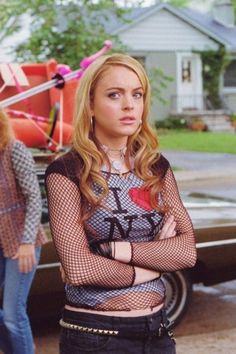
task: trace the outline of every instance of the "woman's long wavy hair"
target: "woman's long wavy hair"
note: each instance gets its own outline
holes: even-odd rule
[[[6,112],[1,108],[0,109],[0,151],[3,151],[8,144],[14,137],[13,129],[12,128],[10,122],[10,120]]]
[[[150,106],[150,84],[144,69],[138,61],[128,55],[120,54],[115,54],[100,57],[92,64],[86,70],[80,82],[76,97],[76,105],[73,126],[72,144],[74,149],[79,155],[83,163],[79,174],[80,182],[80,188],[83,200],[82,211],[82,217],[85,221],[97,207],[101,206],[104,199],[108,193],[108,188],[106,179],[100,173],[103,162],[106,158],[93,133],[93,121],[91,118],[91,104],[96,88],[104,74],[109,68],[114,68],[117,66],[121,66],[133,71],[138,77],[144,91],[144,106],[142,118],[142,123],[133,135],[128,138],[126,156],[127,162],[130,157],[134,157],[134,171],[136,175],[144,180],[143,189],[150,189],[151,201],[152,206],[156,209],[156,195],[160,188],[160,177],[151,173],[151,168],[159,158],[158,148],[159,146],[157,137],[148,122],[148,118]],[[95,195],[92,186],[94,182],[99,186],[100,196]]]

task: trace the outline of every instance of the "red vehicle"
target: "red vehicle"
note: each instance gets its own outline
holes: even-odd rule
[[[100,56],[110,49],[113,44],[109,41],[105,41],[103,48],[93,55],[82,60],[79,69],[72,72],[68,66],[63,64],[58,64],[56,60],[52,59],[45,63],[35,64],[0,64],[0,106],[5,108],[11,119],[12,124],[16,137],[24,142],[28,148],[48,148],[52,150],[57,150],[69,144],[71,138],[74,101],[76,90],[79,85],[79,79],[88,66]]]

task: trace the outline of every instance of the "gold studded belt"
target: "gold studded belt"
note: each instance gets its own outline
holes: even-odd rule
[[[111,330],[107,330],[94,328],[86,327],[78,325],[67,323],[62,318],[59,322],[60,326],[64,328],[74,330],[83,332],[87,333],[103,335],[115,336],[119,334],[119,331]]]
[[[72,330],[79,331],[85,333],[95,334],[109,336],[117,336],[129,338],[146,338],[152,336],[156,337],[160,337],[166,334],[166,333],[171,337],[173,337],[173,333],[164,326],[163,327],[162,323],[158,330],[145,332],[141,331],[121,330],[113,330],[94,328],[87,327],[69,323],[64,321],[62,318],[59,322],[60,326],[67,329]]]

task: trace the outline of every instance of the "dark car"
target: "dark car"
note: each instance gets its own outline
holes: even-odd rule
[[[166,285],[166,305],[169,318],[177,324],[181,320],[187,309],[191,299],[193,288],[193,284],[201,283],[207,286],[235,279],[236,275],[236,224],[228,223],[226,219],[224,224],[221,220],[217,219],[217,224],[213,225],[211,219],[206,222],[206,218],[201,219],[193,213],[204,207],[198,202],[192,203],[198,199],[192,197],[190,205],[187,198],[186,205],[195,219],[195,228],[197,247],[197,262],[194,268],[163,274],[163,279]],[[29,302],[29,310],[32,317],[38,317],[49,316],[59,314],[62,306],[64,297],[63,286],[60,275],[58,258],[52,240],[43,246],[41,258],[31,290]],[[44,178],[45,164],[38,164],[37,172],[42,192],[43,200],[43,215],[42,220],[50,240],[50,234],[48,224],[48,216],[47,203],[44,186]],[[216,199],[208,199],[204,204],[208,210],[219,205],[221,213],[226,204],[216,204]],[[201,217],[204,216],[204,208],[202,211]],[[232,202],[231,209],[236,206]],[[203,221],[206,226],[202,227]],[[227,207],[231,206],[227,204]]]
[[[176,325],[181,320],[189,305],[192,294],[193,284],[200,283],[206,286],[214,285],[223,282],[232,280],[236,278],[236,224],[232,225],[228,224],[229,225],[219,225],[195,228],[197,247],[197,260],[196,264],[193,268],[164,274],[163,277],[166,284],[166,304],[168,313],[171,320],[175,321]]]

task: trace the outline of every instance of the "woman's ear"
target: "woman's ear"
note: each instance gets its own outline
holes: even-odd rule
[[[94,107],[93,102],[94,101],[90,100],[89,112],[90,116],[94,116],[94,112],[93,107]]]
[[[90,116],[94,116],[94,112],[90,107],[89,114]]]

